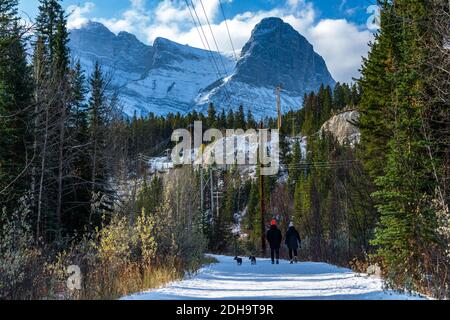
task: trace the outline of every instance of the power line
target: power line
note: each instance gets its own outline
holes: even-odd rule
[[[187,1],[188,0],[185,0],[187,6],[189,10],[190,15],[193,21],[198,34],[202,43],[202,45],[205,49],[206,47],[205,43],[204,41],[197,24],[191,9]],[[211,64],[212,64],[211,52],[208,52],[208,58]],[[213,67],[214,69],[214,66]]]
[[[222,56],[217,42],[209,19],[202,0],[200,0],[200,3],[203,11],[212,36],[214,42],[221,62],[224,69],[224,75],[227,76],[228,72],[226,67]],[[232,108],[232,104],[230,95],[226,87],[226,83],[223,79],[224,83],[223,88],[224,88],[226,97],[230,106]]]
[[[185,0],[186,4],[188,7],[197,30],[202,41],[202,43],[205,49],[208,50],[212,58],[216,71],[219,78],[222,78],[221,72],[216,61],[215,56],[212,50],[207,37],[200,19],[196,9],[192,1],[193,0],[189,0],[190,4],[189,5],[188,0]],[[228,102],[231,107],[231,100],[230,95],[227,89],[226,88],[226,82],[223,87],[224,87],[225,93],[225,97],[228,101]],[[199,25],[200,28],[206,43],[206,46],[205,44],[198,28]],[[222,55],[221,57],[220,52],[218,52],[218,53],[223,65],[224,65]],[[192,8],[194,13],[197,20],[197,22],[191,12],[191,6]],[[206,14],[206,11],[204,10],[206,17],[209,23],[209,20]],[[226,68],[224,68],[225,74],[225,76],[227,76],[226,72]],[[214,39],[215,41],[214,35],[212,34]],[[198,21],[198,26],[197,27],[197,23]],[[212,28],[211,31],[212,32]]]
[[[238,59],[234,45],[232,39],[229,27],[228,26],[227,19],[225,15],[225,12],[223,7],[222,2],[223,1],[219,0],[219,2],[221,10],[224,20],[227,31],[234,55],[236,61],[238,61]]]
[[[203,10],[206,20],[208,25],[214,42],[218,53],[219,53],[219,56],[226,75],[228,74],[222,55],[220,54],[220,50],[218,46],[217,42],[212,29],[209,19],[202,0],[199,0]]]
[[[186,4],[188,8],[192,18],[195,26],[200,37],[203,47],[208,50],[210,57],[212,60],[214,65],[213,66],[213,70],[215,67],[215,70],[219,76],[219,78],[221,77],[220,70],[218,66],[215,58],[213,54],[207,38],[200,20],[192,0],[185,0]],[[191,9],[191,5],[197,19],[196,21],[193,14],[192,13]],[[206,44],[203,40],[203,37],[205,38]],[[200,34],[200,32],[199,27],[201,30],[201,32]],[[198,25],[196,24],[198,20]],[[203,36],[201,35],[202,32]]]

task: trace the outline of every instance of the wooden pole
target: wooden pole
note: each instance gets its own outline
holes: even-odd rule
[[[266,247],[265,226],[265,200],[264,175],[261,174],[262,164],[260,160],[260,172],[259,181],[260,181],[259,185],[260,197],[260,215],[261,237],[261,244],[262,256],[264,257],[266,253]],[[259,154],[258,155],[259,159],[261,159],[260,155],[261,153],[260,147],[258,150]],[[263,129],[263,122],[261,122],[260,125],[260,129]]]
[[[200,189],[201,203],[200,207],[201,215],[202,222],[201,223],[203,233],[205,234],[206,230],[206,225],[205,227],[206,222],[204,210],[204,190],[203,163],[201,163],[200,166]]]
[[[281,130],[282,122],[281,104],[281,92],[282,88],[280,84],[276,89],[276,93],[277,99],[276,97],[277,103],[277,111],[278,119],[277,124],[279,132]]]
[[[211,167],[210,169],[210,183],[211,187],[210,191],[211,203],[211,215],[213,218],[214,212],[214,188],[213,175],[213,171]]]

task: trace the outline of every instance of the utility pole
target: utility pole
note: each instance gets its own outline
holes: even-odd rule
[[[278,130],[281,131],[282,124],[282,120],[281,103],[281,93],[282,87],[280,84],[276,89],[276,93],[277,109],[278,121],[277,119]]]
[[[216,199],[216,218],[219,219],[220,211],[220,202],[221,192],[219,191],[215,191],[217,192],[214,192]]]
[[[190,151],[189,158],[190,161],[194,161],[196,159],[192,159],[193,155],[193,151],[192,153],[193,147],[195,147],[195,143],[192,138],[193,136],[193,132],[194,124],[190,123],[192,124],[189,124],[190,138],[190,148],[189,153]],[[195,166],[193,165],[190,167],[192,168],[192,172],[194,172],[195,168]]]
[[[294,138],[296,136],[295,123],[295,118],[296,117],[292,116],[292,137]]]
[[[213,217],[214,211],[214,188],[213,175],[213,171],[211,167],[210,169],[210,183],[211,187],[210,191],[211,205],[211,214]]]
[[[203,161],[203,155],[204,145],[202,144],[199,150],[200,162],[200,188],[201,206],[200,208],[202,220],[202,227],[204,234],[206,230],[205,225],[206,223],[204,205],[204,188],[205,188],[204,184],[204,180]]]
[[[260,215],[261,237],[261,242],[262,256],[265,257],[266,251],[265,225],[265,199],[264,194],[265,196],[264,179],[264,175],[261,174],[261,170],[263,166],[261,162],[260,155],[261,154],[260,150],[261,146],[258,150],[259,153],[258,156],[260,164],[259,188],[260,194]],[[260,129],[263,129],[263,122],[261,121],[260,125]]]
[[[201,205],[200,209],[202,221],[202,230],[204,234],[206,229],[205,227],[205,223],[206,223],[205,219],[204,210],[204,186],[203,167],[203,163],[201,163],[200,166],[200,187]]]

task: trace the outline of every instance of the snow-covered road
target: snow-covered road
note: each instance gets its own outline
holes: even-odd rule
[[[198,274],[188,279],[170,284],[163,288],[129,296],[122,299],[129,300],[173,300],[184,299],[188,300],[207,299],[235,299],[239,300],[254,299],[274,299],[293,300],[297,299],[358,300],[377,300],[420,299],[417,297],[384,290],[381,279],[355,273],[348,269],[338,267],[323,263],[305,262],[291,265],[286,261],[280,261],[280,265],[272,265],[268,259],[258,259],[256,266],[251,266],[249,259],[243,259],[243,265],[238,267],[233,257],[219,256],[213,256],[220,262],[201,269]]]

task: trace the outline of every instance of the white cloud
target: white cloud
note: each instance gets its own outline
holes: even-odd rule
[[[317,25],[311,26],[307,33],[307,36],[314,46],[316,51],[323,56],[333,75],[337,81],[351,82],[352,77],[358,78],[359,74],[359,70],[361,65],[361,57],[367,55],[368,49],[368,43],[373,39],[373,35],[370,31],[366,30],[361,31],[353,24],[344,19],[336,20],[326,19],[328,20],[321,20]]]
[[[108,19],[102,18],[92,19],[102,23],[107,27],[113,32],[117,33],[121,31],[125,31],[136,34],[136,36],[141,36],[142,32],[148,28],[151,24],[151,16],[147,13],[145,8],[146,0],[130,0],[131,4],[130,8],[123,13],[121,18],[116,18]]]
[[[68,7],[67,11],[69,14],[67,25],[69,29],[76,29],[81,27],[89,21],[89,19],[85,16],[90,13],[91,13],[94,8],[95,8],[95,4],[91,2],[87,2],[82,6],[80,6],[72,5]]]
[[[368,49],[368,42],[373,39],[372,33],[367,30],[362,30],[352,23],[344,19],[333,20],[327,19],[317,21],[316,11],[312,3],[304,0],[285,0],[283,4],[271,10],[263,10],[255,12],[245,12],[229,18],[228,23],[235,48],[239,51],[249,38],[254,27],[263,18],[274,16],[282,18],[285,22],[289,23],[312,43],[316,51],[323,56],[333,76],[337,81],[348,82],[359,75],[358,70],[361,64],[361,56],[366,56]],[[203,48],[203,43],[198,34],[203,32],[195,28],[189,11],[184,0],[162,0],[152,12],[146,11],[146,0],[130,0],[130,8],[124,12],[120,18],[105,19],[101,18],[95,20],[103,23],[113,32],[127,31],[134,34],[143,41],[150,44],[158,37],[164,37],[180,43]],[[203,0],[204,10],[199,0],[192,0],[212,50],[217,50],[205,18],[204,9],[207,14],[220,51],[231,52],[232,50],[225,24],[221,19],[220,5],[219,0]],[[71,25],[79,25],[85,22],[84,15],[92,9],[92,5],[84,4],[74,15]]]
[[[286,6],[266,11],[250,12],[245,12],[237,15],[227,21],[235,48],[240,49],[248,40],[255,25],[264,18],[273,16],[277,16],[283,18],[287,22],[292,24],[295,28],[301,32],[305,31],[309,25],[313,23],[315,15],[313,8],[311,4],[307,4],[302,0],[288,0]],[[203,47],[202,41],[199,36],[199,31],[202,36],[204,35],[200,27],[198,32],[193,23],[188,9],[182,5],[178,7],[177,4],[169,0],[165,0],[159,5],[154,14],[159,23],[155,23],[148,27],[145,33],[145,40],[151,44],[156,37],[165,37],[175,41],[197,47]],[[216,22],[221,14],[218,0],[211,0],[203,3],[208,16],[211,23],[211,27],[219,47],[220,51],[230,52],[232,48],[228,35],[224,21]],[[202,27],[205,34],[212,49],[216,50],[215,43],[208,26],[205,17],[200,1],[194,0],[196,11],[202,23]],[[170,15],[165,13],[172,10],[176,10],[179,15]],[[160,18],[167,16],[172,16],[171,20],[165,20]],[[196,18],[195,12],[193,12],[194,18]],[[168,23],[160,23],[166,21]]]

